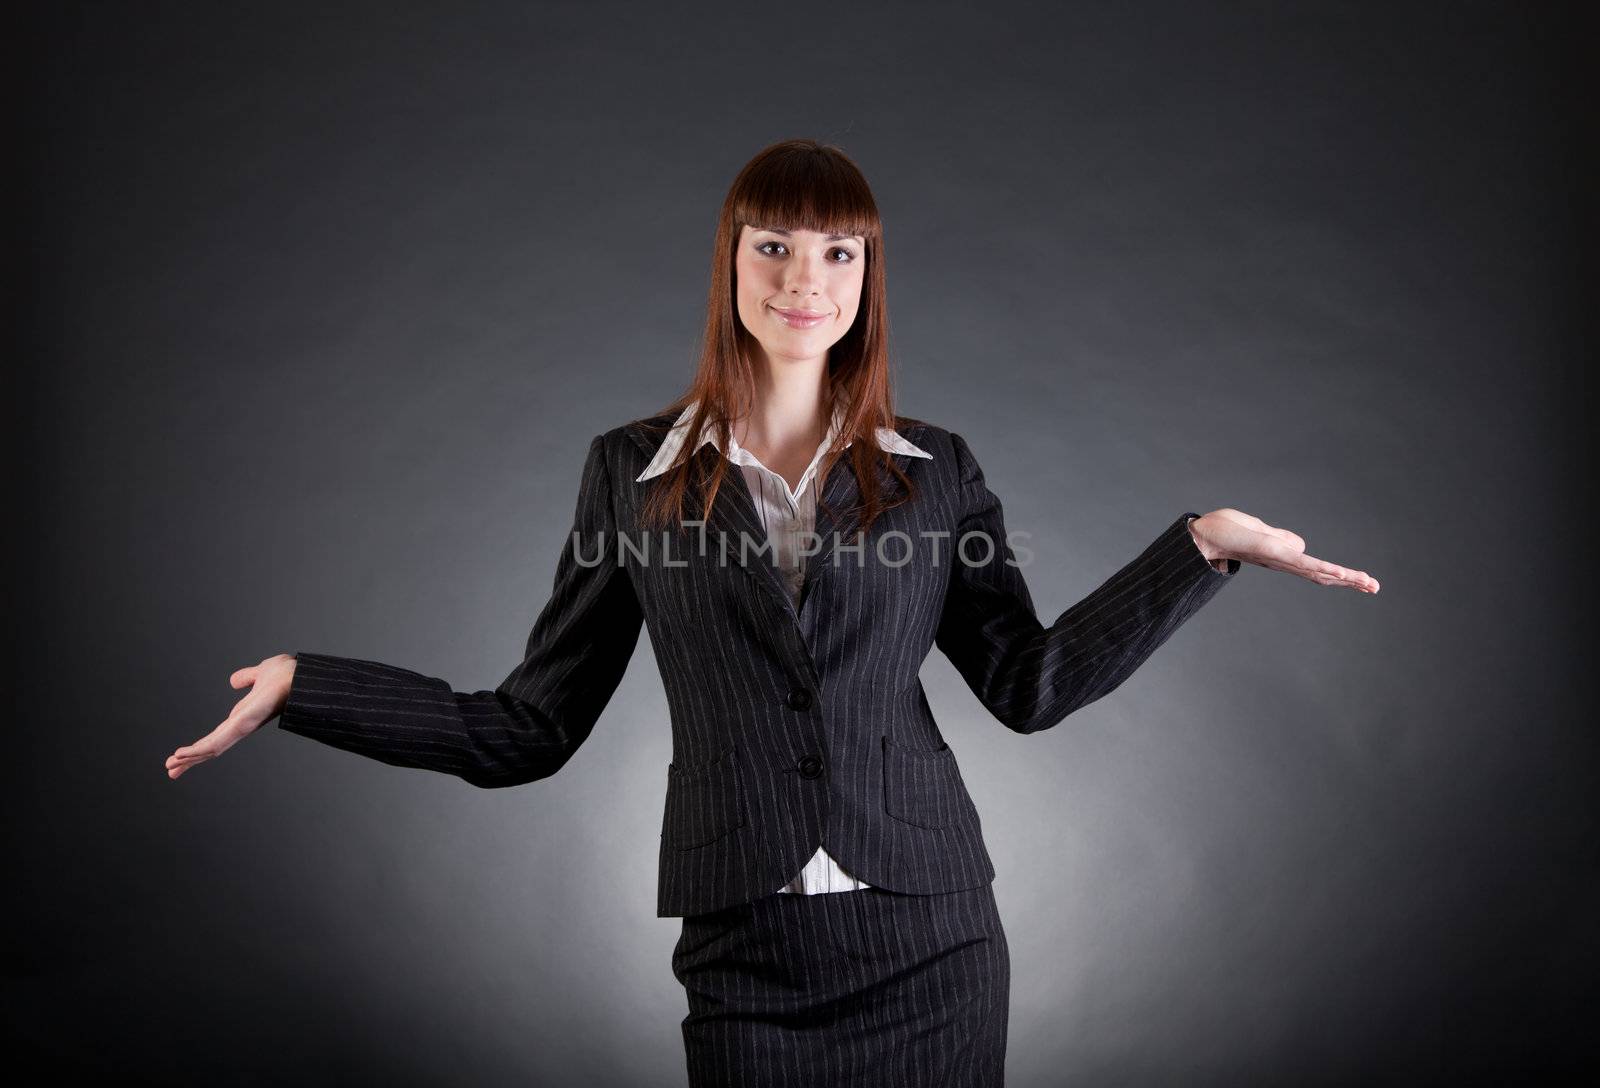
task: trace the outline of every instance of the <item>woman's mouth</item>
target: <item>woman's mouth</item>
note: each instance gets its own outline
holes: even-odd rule
[[[828,314],[805,310],[772,308],[781,322],[794,328],[812,328],[822,323],[827,318]]]

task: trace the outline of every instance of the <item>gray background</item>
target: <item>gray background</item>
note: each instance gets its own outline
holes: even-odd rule
[[[160,763],[228,713],[231,670],[297,648],[379,659],[482,690],[507,674],[548,591],[589,437],[662,405],[687,382],[698,345],[716,209],[737,169],[765,143],[797,134],[838,142],[867,172],[886,220],[897,407],[966,435],[1035,555],[1027,577],[1048,620],[1128,560],[1180,512],[1231,505],[1302,533],[1314,555],[1371,571],[1384,585],[1374,598],[1250,566],[1119,691],[1046,733],[1021,738],[995,723],[936,652],[924,683],[985,820],[1014,966],[1008,1084],[1453,1083],[1592,1060],[1596,978],[1595,743],[1577,678],[1591,572],[1579,523],[1580,295],[1573,26],[1553,5],[1523,13],[1487,5],[914,4],[794,9],[513,5],[55,5],[35,15],[24,117],[25,346],[15,399],[19,563],[8,746],[5,1013],[14,1046],[153,1083],[682,1084],[682,991],[668,969],[679,922],[652,915],[669,725],[647,639],[590,742],[558,777],[507,792],[378,764],[269,729],[174,784]]]

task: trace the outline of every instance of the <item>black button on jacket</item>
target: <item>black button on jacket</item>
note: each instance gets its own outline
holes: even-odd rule
[[[1231,578],[1239,564],[1219,573],[1200,553],[1181,514],[1129,563],[1048,626],[1041,624],[1007,541],[1001,506],[963,438],[931,424],[905,420],[897,430],[932,457],[889,454],[918,487],[914,499],[881,515],[860,550],[851,525],[834,523],[859,497],[853,467],[841,457],[824,483],[815,523],[822,550],[808,557],[798,612],[767,552],[754,550],[766,539],[747,490],[727,477],[704,529],[693,524],[667,535],[639,530],[641,501],[658,479],[637,482],[674,419],[664,416],[612,429],[592,441],[582,473],[573,528],[558,559],[552,595],[533,624],[522,661],[494,691],[456,692],[443,680],[379,662],[301,651],[280,727],[389,764],[450,773],[480,787],[513,786],[551,776],[583,745],[623,676],[643,625],[648,623],[667,698],[673,736],[659,851],[657,916],[695,914],[753,900],[784,884],[823,844],[846,870],[885,890],[923,894],[972,888],[995,877],[978,815],[918,681],[919,667],[934,645],[946,654],[985,707],[1006,727],[1024,734],[1046,729],[1116,688]],[[695,456],[718,456],[707,444]]]

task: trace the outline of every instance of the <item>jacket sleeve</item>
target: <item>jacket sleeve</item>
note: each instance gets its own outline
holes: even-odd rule
[[[981,469],[961,436],[951,434],[960,473],[956,499],[959,518],[952,545],[950,579],[935,640],[985,707],[1009,729],[1026,734],[1053,727],[1069,714],[1113,691],[1189,618],[1233,578],[1241,564],[1230,558],[1221,572],[1205,558],[1187,528],[1196,513],[1184,512],[1135,558],[1045,628],[1037,618],[1029,590],[1007,542],[1001,502],[987,487]],[[982,533],[962,545],[964,536]]]
[[[583,470],[574,522],[557,563],[553,591],[530,632],[523,659],[494,691],[455,692],[444,681],[380,662],[299,651],[291,689],[278,724],[284,729],[388,764],[448,773],[482,788],[513,786],[554,775],[586,740],[625,672],[642,627],[642,616],[628,572],[620,565],[610,485],[601,435],[592,441]]]

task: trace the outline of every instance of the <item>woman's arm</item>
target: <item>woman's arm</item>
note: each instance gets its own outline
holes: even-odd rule
[[[1026,734],[1053,727],[1069,714],[1113,691],[1189,618],[1236,575],[1238,559],[1204,554],[1189,526],[1195,513],[1181,514],[1147,548],[1083,600],[1064,611],[1048,628],[1040,624],[1020,568],[1010,563],[1001,501],[987,488],[981,468],[962,437],[952,434],[961,477],[956,501],[961,512],[955,542],[971,531],[987,535],[994,548],[975,541],[966,554],[990,556],[986,563],[966,563],[959,552],[952,554],[951,576],[936,640],[982,703],[1008,728]]]
[[[554,775],[586,740],[625,672],[642,627],[642,615],[627,571],[619,564],[611,491],[601,436],[591,442],[583,472],[574,521],[557,565],[552,594],[529,634],[522,662],[492,691],[456,692],[442,680],[377,662],[317,653],[298,652],[293,684],[279,722],[283,729],[390,764],[450,773],[485,789],[516,785]]]
[[[522,661],[494,691],[456,692],[443,680],[375,661],[309,652],[274,657],[234,673],[232,685],[251,689],[212,733],[167,758],[168,775],[175,779],[193,765],[216,757],[276,715],[283,729],[392,765],[444,772],[484,788],[516,785],[555,774],[585,741],[624,674],[642,627],[642,616],[627,572],[619,565],[611,492],[601,436],[590,445],[583,471],[573,525],[556,567],[553,591],[530,632]]]

